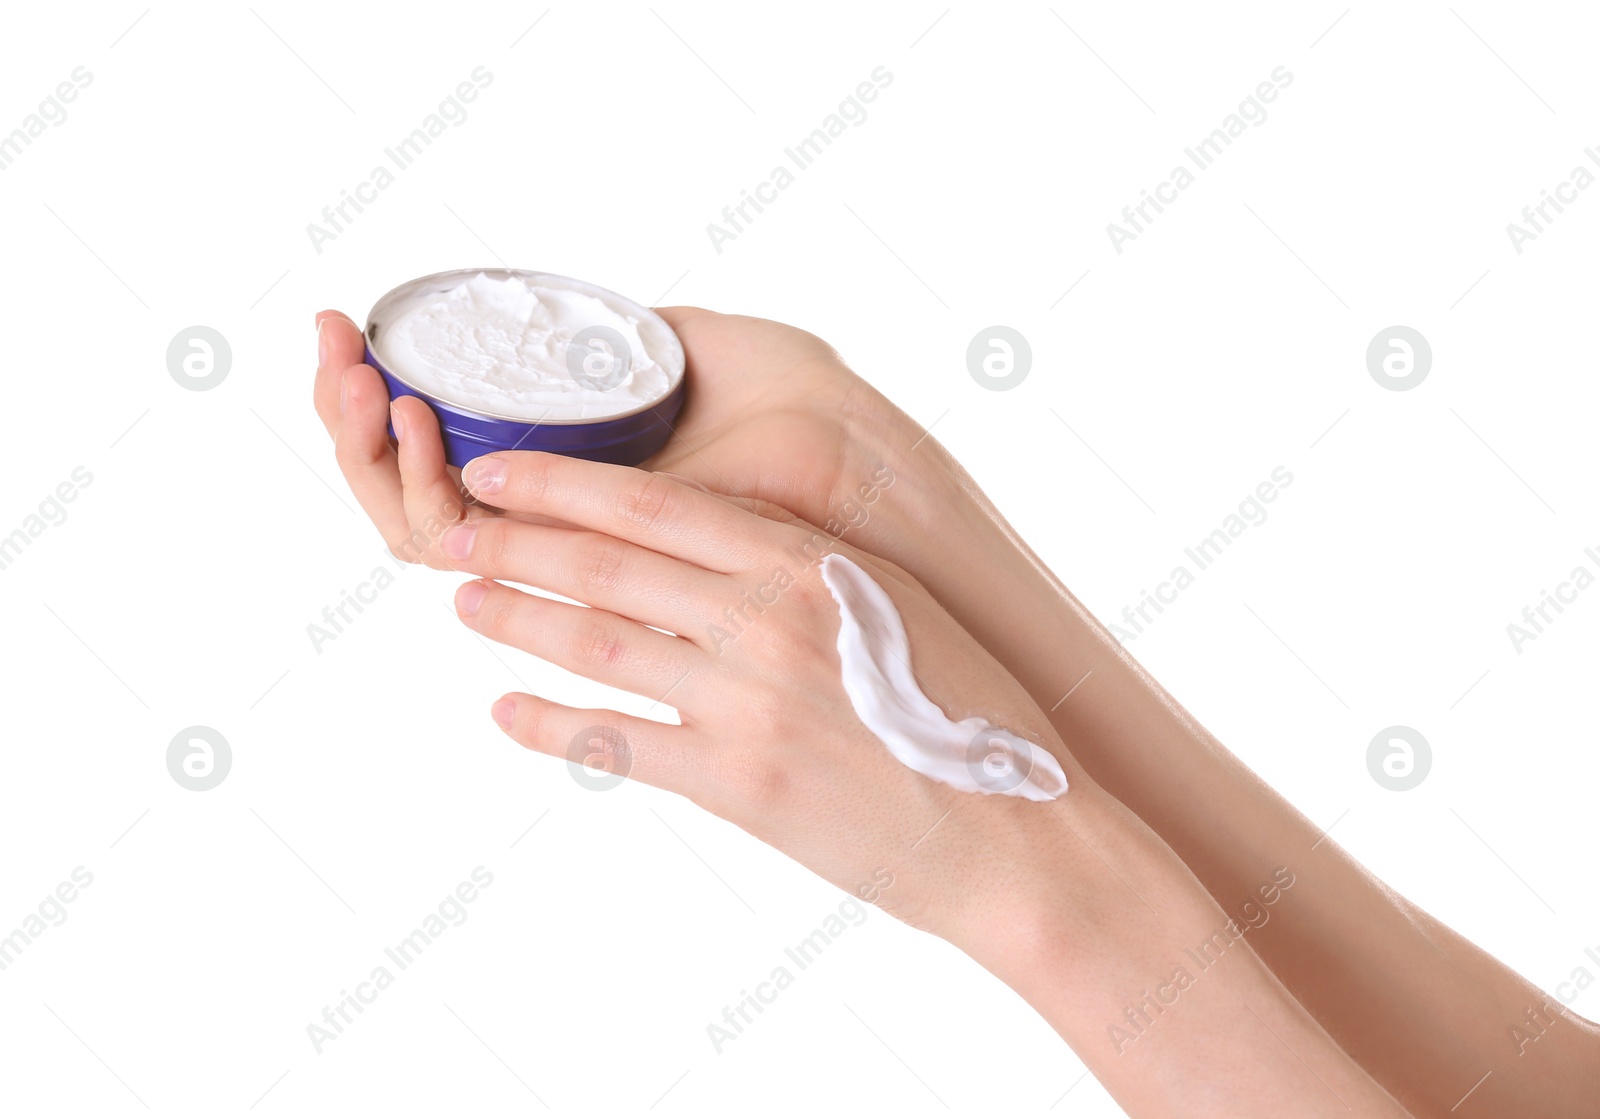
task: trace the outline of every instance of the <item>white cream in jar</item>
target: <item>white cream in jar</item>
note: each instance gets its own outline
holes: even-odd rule
[[[637,412],[667,397],[683,378],[683,347],[668,325],[651,311],[598,286],[561,276],[530,272],[460,273],[461,280],[449,286],[432,285],[407,295],[387,308],[380,335],[372,341],[388,372],[430,399],[483,415],[518,421],[553,423],[602,420]]]

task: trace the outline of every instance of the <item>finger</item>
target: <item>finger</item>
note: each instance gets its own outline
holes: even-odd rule
[[[739,582],[604,534],[531,524],[503,517],[484,517],[451,527],[439,542],[444,561],[457,569],[490,578],[527,584],[679,635],[699,637],[742,601]]]
[[[457,613],[468,627],[492,641],[516,647],[586,678],[664,703],[689,695],[691,674],[705,661],[705,654],[689,643],[610,612],[542,598],[486,579],[459,587],[455,600]]]
[[[458,485],[448,471],[437,417],[424,402],[413,397],[398,397],[391,404],[391,415],[397,438],[397,455],[404,513],[409,529],[404,545],[429,566],[448,569],[453,565],[446,561],[438,546],[440,539],[449,527],[466,519],[466,505]]]
[[[770,555],[779,539],[772,523],[708,494],[681,484],[669,476],[611,464],[591,462],[542,452],[496,452],[471,461],[463,471],[463,478],[474,494],[504,509],[553,516],[714,571],[731,572],[748,570],[758,559]]]
[[[407,522],[396,455],[389,441],[387,427],[389,400],[387,388],[374,368],[357,364],[344,370],[345,407],[337,428],[335,444],[336,458],[350,488],[396,557],[418,563],[420,555],[402,553],[411,530]]]
[[[567,760],[574,766],[574,779],[593,788],[606,788],[615,776],[628,778],[694,798],[703,791],[705,775],[691,744],[691,732],[685,728],[628,716],[610,710],[576,709],[523,693],[511,693],[498,700],[490,710],[495,720],[510,737],[528,749]]]
[[[314,385],[314,403],[319,416],[331,436],[337,432],[343,399],[342,386],[345,371],[351,366],[361,363],[364,357],[364,346],[360,329],[339,311],[324,311],[317,314],[318,364]]]
[[[711,495],[724,502],[766,519],[782,524],[793,524],[802,523],[801,518],[786,508],[763,498],[742,496],[736,493],[725,492],[711,487],[694,477],[673,471],[657,470],[654,472],[703,493]]]

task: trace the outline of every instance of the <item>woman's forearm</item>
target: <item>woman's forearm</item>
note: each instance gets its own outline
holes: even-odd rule
[[[981,964],[1009,984],[1049,1021],[1130,1115],[1238,1116],[1403,1116],[1407,1113],[1331,1038],[1244,942],[1243,933],[1160,838],[1090,780],[1078,780],[1065,798],[1049,807],[1027,805],[1025,841],[1008,853],[1007,865],[1026,869],[997,893],[1006,899],[952,938]]]
[[[1023,683],[1090,775],[1156,831],[1196,875],[1216,902],[1233,915],[1281,865],[1289,868],[1296,882],[1248,934],[1266,964],[1363,1066],[1416,1113],[1445,1115],[1492,1069],[1472,1098],[1483,1108],[1555,1115],[1592,1115],[1600,1085],[1600,1033],[1496,960],[1388,889],[1240,762],[1188,714],[1068,592],[972,486],[955,503],[944,498],[944,522],[959,507],[957,538],[1006,543],[947,555],[917,573],[966,628]],[[1541,1031],[1537,1045],[1518,1044],[1511,1027]],[[911,501],[931,499],[912,485],[902,492]],[[971,592],[1001,585],[1008,593]],[[1529,1026],[1530,1009],[1545,1026]]]

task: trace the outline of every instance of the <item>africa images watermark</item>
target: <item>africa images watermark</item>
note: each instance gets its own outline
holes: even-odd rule
[[[0,171],[8,170],[26,149],[51,126],[58,127],[68,119],[67,104],[76,100],[80,92],[91,84],[94,76],[86,67],[78,66],[69,75],[69,80],[63,80],[40,102],[35,110],[23,118],[22,123],[8,134],[0,135]]]
[[[63,524],[69,517],[65,505],[75,501],[82,490],[92,484],[95,476],[82,465],[73,468],[68,478],[61,482],[39,502],[36,511],[24,517],[19,527],[0,537],[0,571],[5,570],[15,563],[25,549],[49,528]]]
[[[320,656],[327,645],[332,643],[348,629],[367,607],[376,602],[378,595],[396,582],[398,576],[405,571],[409,564],[395,557],[393,553],[387,553],[383,564],[374,567],[367,577],[356,584],[353,591],[341,588],[338,599],[323,608],[320,619],[307,624],[306,631],[315,652]]]
[[[1541,1039],[1559,1021],[1565,1020],[1560,1010],[1552,1005],[1547,998],[1538,1008],[1528,1007],[1521,1022],[1509,1024],[1507,1028],[1510,1039],[1520,1056],[1525,1054],[1529,1046]],[[1581,993],[1595,983],[1597,977],[1586,965],[1581,964],[1573,969],[1567,980],[1555,986],[1555,995],[1563,1006],[1569,1006],[1576,1001]],[[1584,947],[1584,955],[1600,971],[1600,943],[1592,947]]]
[[[775,1002],[780,994],[794,983],[797,973],[804,971],[816,962],[826,948],[852,927],[858,927],[868,919],[869,907],[894,883],[894,874],[880,866],[874,870],[872,879],[858,887],[853,896],[845,898],[834,911],[829,912],[810,935],[793,946],[785,946],[783,950],[785,962],[774,967],[766,979],[756,984],[754,992],[742,989],[740,1001],[724,1008],[721,1022],[707,1023],[706,1032],[716,1054],[721,1055],[725,1046],[738,1039],[763,1011]]]
[[[767,206],[776,202],[781,194],[797,181],[797,173],[809,169],[826,149],[850,127],[858,127],[868,119],[866,105],[874,101],[895,79],[885,66],[878,66],[840,102],[835,111],[824,117],[820,125],[795,144],[783,150],[788,163],[777,163],[767,179],[757,183],[753,190],[741,190],[741,200],[723,208],[720,223],[713,221],[705,227],[712,246],[719,256],[726,242],[735,240]]]
[[[785,554],[801,572],[817,566],[849,531],[864,526],[870,519],[871,513],[868,507],[877,502],[896,480],[893,470],[885,464],[853,490],[850,497],[833,510],[821,526],[803,544],[787,549]],[[708,625],[707,632],[714,652],[719,655],[769,609],[777,603],[784,592],[795,583],[797,576],[788,566],[778,566],[766,580],[742,594],[738,602],[724,609],[722,617]]]
[[[1119,1056],[1152,1027],[1157,1019],[1197,982],[1198,976],[1220,962],[1229,948],[1245,939],[1247,929],[1260,929],[1270,920],[1270,909],[1295,883],[1296,877],[1286,866],[1273,869],[1271,878],[1240,904],[1238,916],[1230,919],[1197,946],[1185,949],[1185,963],[1175,968],[1170,978],[1156,985],[1154,993],[1148,989],[1141,992],[1141,998],[1127,1006],[1122,1021],[1109,1023],[1106,1028],[1108,1040]],[[1196,971],[1189,971],[1189,964],[1195,965]]]
[[[1574,567],[1567,579],[1557,584],[1554,593],[1541,588],[1539,600],[1533,605],[1523,607],[1521,623],[1513,622],[1506,625],[1506,631],[1515,651],[1521,656],[1525,645],[1534,641],[1571,605],[1576,602],[1578,595],[1596,583],[1596,576],[1587,564],[1581,563]],[[1586,559],[1600,569],[1600,548],[1590,547],[1583,552]]]
[[[1507,224],[1506,231],[1515,253],[1521,256],[1527,243],[1537,239],[1556,219],[1549,211],[1553,208],[1556,216],[1565,212],[1565,206],[1579,201],[1579,191],[1585,190],[1596,182],[1596,172],[1579,163],[1571,172],[1570,177],[1557,185],[1554,190],[1542,190],[1542,201],[1523,208],[1521,215],[1524,225],[1514,221]],[[1595,166],[1600,166],[1600,152],[1594,147],[1584,148],[1584,154]]]
[[[95,876],[82,865],[71,870],[70,881],[63,881],[37,905],[34,911],[27,914],[10,933],[0,938],[0,973],[14,964],[27,947],[44,935],[48,928],[61,926],[68,919],[69,913],[66,907],[78,898],[80,891],[93,884]]]
[[[324,1008],[321,1021],[308,1023],[306,1033],[317,1055],[321,1055],[327,1045],[339,1039],[358,1016],[377,1000],[379,994],[392,985],[398,973],[406,970],[451,927],[460,927],[469,917],[468,905],[478,899],[481,891],[494,883],[494,875],[481,865],[471,870],[470,881],[462,881],[404,938],[395,945],[383,948],[386,963],[375,966],[366,980],[356,983],[354,992],[344,989],[338,1002]],[[396,970],[390,971],[389,962]]]
[[[347,230],[365,206],[376,202],[380,192],[387,189],[397,181],[397,174],[410,168],[424,151],[451,126],[460,126],[468,117],[466,105],[476,100],[480,93],[492,83],[494,75],[482,65],[471,70],[470,81],[463,81],[405,137],[382,152],[394,169],[383,163],[376,164],[367,179],[356,184],[353,190],[341,190],[341,200],[322,209],[322,224],[315,221],[307,224],[306,231],[315,252],[320,255],[325,244]]]
[[[1124,607],[1120,617],[1125,624],[1112,623],[1109,628],[1118,639],[1126,643],[1145,633],[1155,620],[1150,611],[1158,615],[1175,602],[1179,594],[1194,584],[1197,574],[1206,570],[1239,538],[1251,527],[1263,524],[1269,518],[1265,505],[1275,501],[1283,490],[1293,484],[1294,476],[1286,467],[1279,465],[1272,470],[1268,479],[1263,481],[1237,505],[1236,512],[1228,514],[1218,527],[1192,546],[1184,548],[1184,556],[1192,565],[1180,563],[1173,568],[1167,580],[1158,583],[1154,592],[1141,590],[1138,604]]]
[[[382,564],[374,567],[366,578],[357,583],[354,590],[341,589],[335,602],[324,607],[319,620],[307,624],[306,631],[315,652],[320,655],[326,646],[345,633],[354,622],[409,566],[421,563],[430,549],[450,527],[459,522],[460,518],[452,515],[456,508],[452,503],[423,519],[423,523],[395,547],[387,550]],[[470,491],[458,487],[458,496],[470,499]]]
[[[1211,168],[1226,149],[1250,127],[1258,127],[1268,119],[1266,105],[1278,99],[1279,93],[1293,83],[1294,75],[1280,65],[1242,101],[1234,112],[1228,114],[1217,128],[1191,147],[1186,147],[1183,154],[1197,171],[1203,172]],[[1169,178],[1157,184],[1153,190],[1141,190],[1141,201],[1123,208],[1121,216],[1125,224],[1109,223],[1106,232],[1117,255],[1122,255],[1126,243],[1137,239],[1168,206],[1178,201],[1179,193],[1197,182],[1196,172],[1180,162],[1171,172]],[[1155,216],[1148,212],[1153,207]]]

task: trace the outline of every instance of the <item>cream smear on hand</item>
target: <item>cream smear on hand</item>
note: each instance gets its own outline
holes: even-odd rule
[[[1067,782],[1060,764],[1048,751],[977,716],[954,723],[923,693],[912,672],[909,641],[900,616],[889,596],[859,565],[834,552],[821,560],[821,576],[839,607],[841,620],[837,646],[841,661],[843,686],[857,715],[899,762],[929,778],[965,792],[1012,795],[1036,801],[1052,801],[1067,792]]]
[[[438,400],[506,419],[553,422],[599,419],[630,414],[665,397],[676,377],[660,364],[663,357],[681,369],[681,346],[667,325],[656,316],[600,287],[552,275],[492,277],[479,272],[449,290],[418,293],[407,306],[398,308],[382,334],[382,356],[388,369],[411,387]]]

